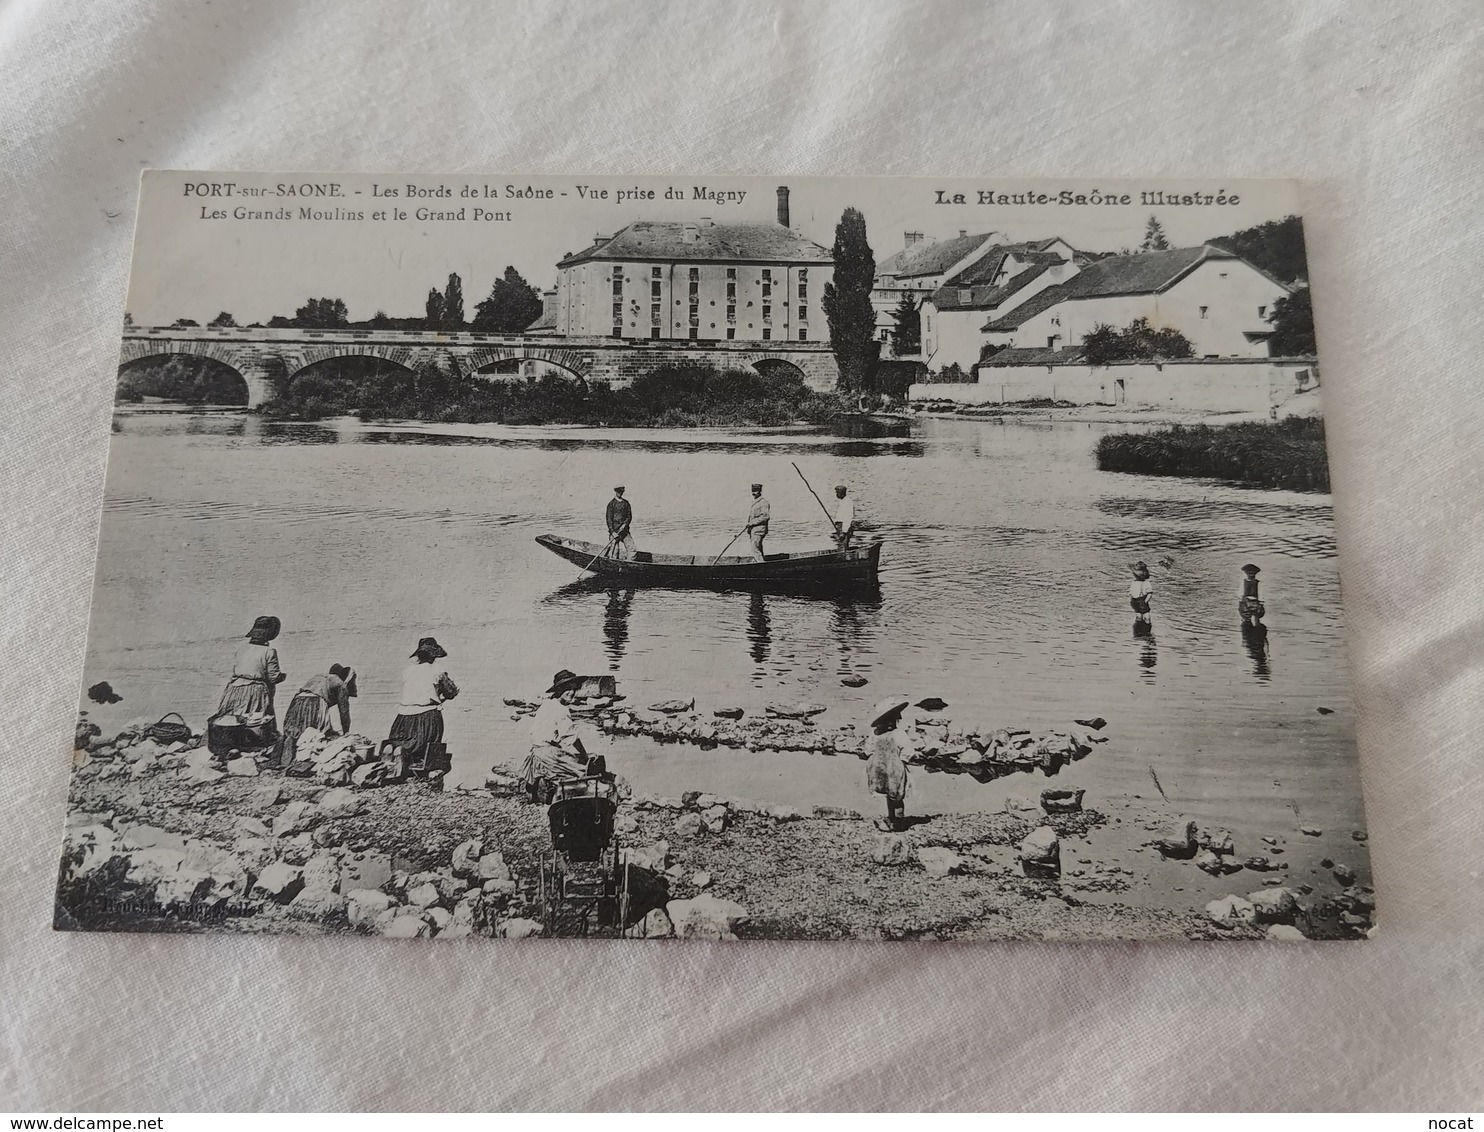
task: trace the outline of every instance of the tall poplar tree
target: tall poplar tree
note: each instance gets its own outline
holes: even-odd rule
[[[444,329],[452,331],[462,330],[464,326],[464,308],[461,279],[457,273],[451,273],[448,278],[447,285],[443,298],[443,308],[442,321]]]
[[[441,330],[444,316],[444,295],[436,288],[431,288],[428,295],[425,306],[425,328],[429,330]]]
[[[874,255],[868,243],[864,216],[855,208],[846,208],[837,226],[833,248],[834,278],[824,286],[823,305],[829,327],[830,341],[840,371],[839,387],[842,392],[856,393],[866,389],[880,345],[875,339],[875,312],[870,300],[875,273]]]

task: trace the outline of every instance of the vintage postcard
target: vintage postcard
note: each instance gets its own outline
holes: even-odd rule
[[[1297,186],[1287,182],[224,173],[158,171],[142,181],[55,924],[65,930],[335,932],[432,939],[576,936],[703,939],[1348,939],[1373,933],[1375,916],[1346,664],[1318,363]]]

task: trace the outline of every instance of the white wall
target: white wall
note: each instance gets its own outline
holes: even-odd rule
[[[1124,404],[1222,412],[1265,414],[1302,392],[1312,392],[1319,384],[1316,365],[1305,361],[1237,360],[1192,360],[1157,363],[1118,363],[1104,368],[1077,365],[980,367],[975,384],[914,384],[909,391],[910,401],[948,400],[970,405],[1049,399],[1081,404]]]
[[[956,310],[940,311],[934,308],[932,320],[933,328],[931,340],[924,336],[924,359],[931,369],[939,370],[955,361],[967,374],[977,365],[984,336],[980,330],[986,320],[986,313],[981,310]]]

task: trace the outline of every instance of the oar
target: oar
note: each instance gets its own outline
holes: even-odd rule
[[[616,540],[610,538],[609,542],[606,544],[600,554],[593,556],[580,572],[585,572],[590,569],[594,562],[600,557],[606,557],[610,549],[612,549]]]
[[[791,462],[791,464],[804,482],[806,487],[810,492],[819,504],[824,513],[833,533],[835,528],[835,522],[828,509],[809,483],[807,479],[799,468],[797,464]]]
[[[731,540],[724,546],[722,551],[714,558],[711,564],[714,566],[726,552],[746,530],[745,528],[732,536]]]

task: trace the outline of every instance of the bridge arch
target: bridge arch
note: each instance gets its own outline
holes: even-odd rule
[[[748,359],[754,370],[766,377],[775,375],[796,377],[807,385],[809,374],[792,359],[774,354],[752,356]]]
[[[166,349],[122,351],[117,370],[118,392],[126,400],[138,400],[142,396],[154,396],[221,405],[249,405],[252,401],[251,380],[233,363],[205,352]],[[196,363],[194,376],[188,372],[169,375],[160,380],[153,380],[143,372],[151,363],[161,363],[177,357],[191,358]]]
[[[500,345],[476,347],[467,351],[461,360],[470,373],[492,370],[495,366],[532,361],[560,371],[579,383],[586,384],[592,368],[589,359],[577,351],[548,346],[513,346]]]
[[[285,376],[279,390],[280,397],[301,408],[305,402],[317,401],[320,413],[349,412],[377,404],[397,403],[412,397],[416,391],[416,371],[406,362],[384,357],[380,353],[352,351],[347,353],[327,353],[323,356],[307,359]]]

